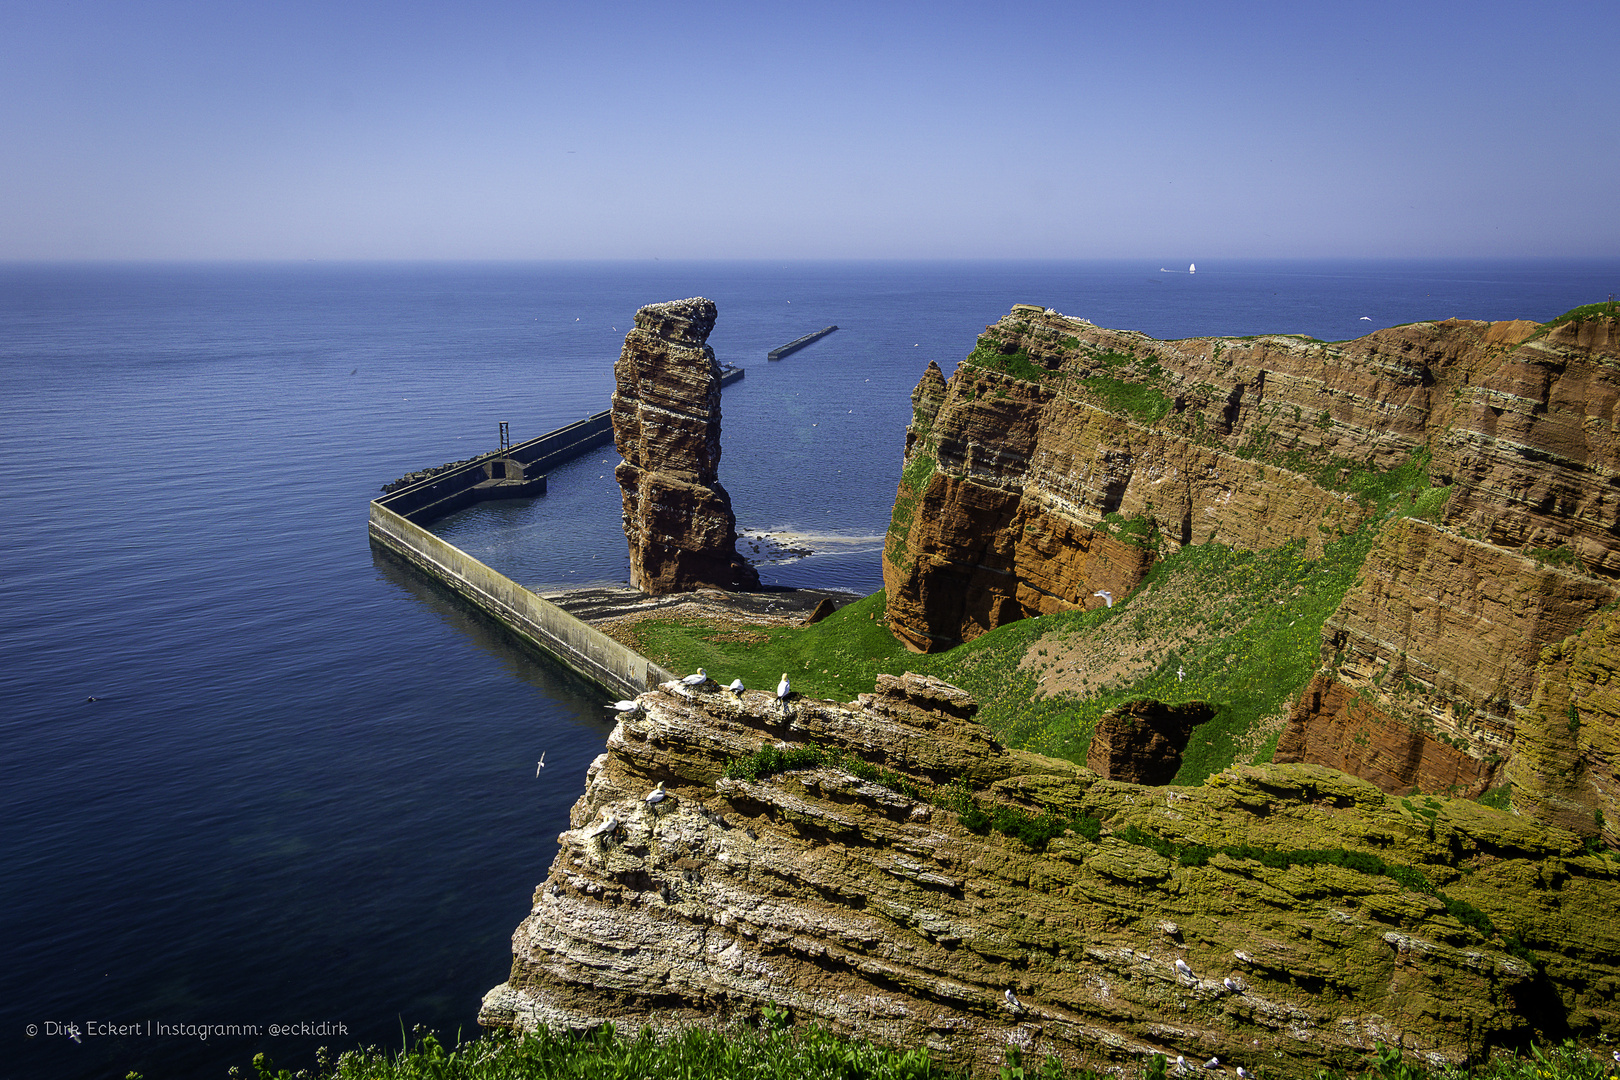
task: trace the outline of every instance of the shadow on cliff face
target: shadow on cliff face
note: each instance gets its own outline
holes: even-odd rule
[[[1144,785],[1160,786],[1171,783],[1181,766],[1182,756],[1194,728],[1212,719],[1215,710],[1206,702],[1189,702],[1171,706],[1151,699],[1141,699],[1126,704],[1106,714],[1099,721],[1088,752],[1087,766],[1106,778]]]

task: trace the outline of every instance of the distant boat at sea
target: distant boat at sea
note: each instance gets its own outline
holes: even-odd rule
[[[1195,264],[1190,263],[1188,273],[1191,274],[1196,272]]]

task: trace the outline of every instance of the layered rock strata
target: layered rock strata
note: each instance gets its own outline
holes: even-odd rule
[[[1363,574],[1323,631],[1323,678],[1297,706],[1278,759],[1320,761],[1369,777],[1390,791],[1453,789],[1477,793],[1507,777],[1519,735],[1542,714],[1532,707],[1544,648],[1583,632],[1620,591],[1620,319],[1607,307],[1551,324],[1454,320],[1409,324],[1337,344],[1284,335],[1160,341],[1022,305],[990,328],[948,381],[933,367],[917,386],[902,479],[883,560],[890,626],[914,649],[944,649],[1014,619],[1124,599],[1158,559],[1186,544],[1212,542],[1253,551],[1293,543],[1312,558],[1331,540],[1363,528],[1377,531]],[[1387,521],[1369,518],[1378,486],[1398,469],[1429,480],[1428,511]],[[1593,754],[1583,783],[1607,821],[1620,818],[1608,793],[1620,788],[1607,758]]]
[[[730,497],[718,479],[721,444],[720,370],[707,339],[718,314],[712,300],[693,298],[639,308],[615,368],[616,389],[611,401],[615,444],[623,459],[614,472],[622,491],[624,528],[629,546],[631,585],[649,594],[670,593],[708,586],[729,589],[756,589],[758,573],[735,549],[737,535]]]
[[[549,873],[515,935],[511,978],[486,996],[480,1023],[509,1029],[667,1026],[747,1019],[774,1002],[806,1020],[902,1046],[927,1045],[939,1060],[994,1074],[1009,1046],[1094,1067],[1133,1072],[1154,1051],[1287,1076],[1353,1066],[1380,1041],[1438,1061],[1477,1060],[1495,1048],[1551,1035],[1620,1036],[1614,989],[1620,985],[1620,868],[1583,850],[1573,834],[1463,801],[1401,800],[1328,768],[1307,765],[1234,768],[1198,788],[1148,788],[1102,779],[1076,765],[1005,750],[974,719],[971,697],[935,679],[881,676],[875,692],[844,705],[666,685],[621,720],[591,770]],[[947,804],[970,789],[979,806],[1102,820],[1094,841],[1069,831],[1037,850],[1003,833],[970,831]],[[771,746],[823,748],[821,764],[756,779],[727,779],[726,764]],[[860,760],[866,780],[836,762]],[[1338,864],[1305,855],[1339,851]]]

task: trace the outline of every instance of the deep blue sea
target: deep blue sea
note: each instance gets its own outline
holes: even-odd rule
[[[1160,337],[1295,331],[1331,340],[1423,318],[1546,318],[1620,291],[1620,262],[1201,264],[1196,276],[1133,263],[334,265],[0,266],[0,463],[6,477],[0,568],[0,1074],[24,1077],[221,1077],[262,1050],[288,1068],[311,1067],[316,1046],[398,1043],[402,1025],[472,1033],[480,995],[507,975],[510,933],[524,916],[609,727],[599,695],[511,645],[499,631],[369,549],[365,506],[384,481],[493,448],[500,420],[520,441],[607,407],[615,358],[638,305],[701,294],[719,305],[713,348],[748,374],[725,392],[722,474],[743,529],[794,533],[822,554],[761,569],[767,582],[871,592],[881,586],[878,550],[898,476],[910,391],[930,359],[950,373],[983,327],[1024,301]],[[540,590],[628,578],[611,448],[553,472],[547,496],[473,508],[434,526],[442,536]],[[840,331],[779,363],[765,361],[768,349],[831,323]],[[347,1035],[271,1035],[270,1025],[341,1024]],[[259,1036],[199,1035],[198,1025],[258,1026]]]

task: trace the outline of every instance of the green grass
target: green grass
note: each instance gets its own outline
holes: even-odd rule
[[[1319,560],[1305,560],[1297,543],[1263,552],[1243,552],[1213,544],[1189,546],[1157,564],[1137,592],[1111,607],[1083,613],[1064,613],[1010,624],[946,653],[928,657],[931,672],[967,690],[980,700],[980,719],[1010,745],[1083,763],[1097,720],[1113,708],[1143,697],[1171,704],[1203,700],[1215,708],[1215,717],[1193,731],[1174,784],[1195,784],[1233,763],[1241,739],[1258,723],[1298,695],[1317,667],[1321,628],[1353,582],[1373,542],[1370,529],[1330,544]],[[1156,669],[1142,678],[1083,697],[1074,693],[1039,699],[1037,676],[1016,666],[1040,637],[1086,633],[1114,620],[1124,623],[1118,630],[1162,639],[1170,649]],[[1136,630],[1132,606],[1151,588],[1197,589],[1230,598],[1217,624],[1202,630],[1159,614]]]
[[[1126,381],[1106,375],[1094,375],[1083,379],[1081,383],[1111,411],[1126,413],[1147,424],[1153,424],[1163,419],[1173,407],[1174,401],[1152,386],[1143,383]]]
[[[1553,329],[1570,322],[1604,319],[1620,319],[1620,302],[1609,301],[1579,306],[1541,325],[1527,340],[1534,340],[1544,336]]]
[[[1036,815],[1005,805],[999,805],[990,810],[985,809],[969,796],[956,807],[961,824],[970,831],[983,835],[993,830],[1001,834],[1017,839],[1034,851],[1044,851],[1051,840],[1071,830],[1092,843],[1100,838],[1103,822],[1079,811],[1067,816],[1049,812]]]
[[[1041,383],[1050,372],[1031,361],[1027,350],[1021,348],[1010,354],[1001,353],[996,342],[987,338],[981,338],[975,349],[963,360],[963,364],[1005,374],[1024,381]]]
[[[1187,546],[1156,565],[1138,591],[1110,608],[1056,614],[1010,623],[945,653],[922,655],[909,652],[886,630],[882,592],[851,604],[814,626],[763,629],[748,640],[719,632],[708,622],[647,621],[635,629],[639,651],[675,671],[703,666],[723,683],[736,676],[752,687],[771,687],[785,670],[799,693],[846,702],[871,690],[878,674],[912,671],[941,677],[974,695],[980,704],[979,719],[1007,744],[1084,764],[1091,735],[1104,712],[1143,696],[1171,704],[1201,700],[1213,706],[1216,716],[1193,732],[1174,783],[1195,784],[1233,763],[1245,735],[1296,697],[1317,667],[1322,624],[1340,603],[1371,547],[1371,528],[1329,544],[1320,559],[1306,560],[1298,543],[1260,552],[1239,551],[1216,544]],[[1167,652],[1156,668],[1140,679],[1083,697],[1072,693],[1042,697],[1036,674],[1018,665],[1042,638],[1091,633],[1123,619],[1119,632],[1147,634],[1164,642]],[[1214,626],[1198,627],[1160,612],[1137,627],[1132,603],[1156,587],[1230,597]]]
[[[318,1055],[316,1072],[280,1070],[262,1053],[252,1061],[256,1080],[510,1080],[644,1080],[650,1076],[688,1080],[799,1080],[817,1076],[847,1080],[939,1080],[956,1075],[934,1064],[926,1048],[896,1050],[834,1035],[821,1027],[791,1028],[785,1011],[767,1006],[759,1029],[737,1027],[719,1032],[690,1027],[663,1039],[646,1030],[635,1036],[621,1035],[610,1024],[585,1037],[544,1030],[521,1038],[492,1034],[448,1047],[419,1028],[414,1046],[396,1052],[375,1048],[351,1050],[330,1061]]]
[[[1443,520],[1444,510],[1452,491],[1452,485],[1428,488],[1417,495],[1405,516],[1439,525]]]
[[[583,1037],[544,1030],[521,1038],[492,1033],[450,1047],[418,1029],[415,1045],[394,1052],[376,1048],[351,1050],[333,1060],[322,1050],[313,1071],[278,1069],[263,1053],[252,1064],[255,1080],[515,1080],[644,1080],[648,1077],[713,1080],[967,1080],[966,1075],[941,1068],[925,1048],[893,1049],[837,1036],[817,1027],[791,1029],[785,1011],[766,1006],[759,1028],[734,1027],[720,1032],[686,1029],[663,1039],[646,1032],[623,1036],[610,1026]],[[1468,1067],[1429,1066],[1416,1056],[1404,1058],[1399,1048],[1378,1044],[1354,1070],[1320,1070],[1314,1080],[1575,1080],[1612,1080],[1610,1055],[1566,1041],[1558,1046],[1532,1046],[1524,1054],[1501,1054]],[[1100,1080],[1100,1074],[1087,1069],[1066,1069],[1050,1057],[1038,1065],[1025,1061],[1016,1047],[1007,1047],[995,1080]],[[1134,1080],[1166,1080],[1168,1063],[1163,1055],[1152,1055],[1121,1074]],[[230,1076],[245,1075],[233,1066]]]
[[[814,743],[780,749],[774,745],[765,746],[751,756],[730,759],[723,775],[730,779],[755,781],[790,771],[824,766],[841,769],[863,779],[886,786],[910,798],[933,801],[934,792],[925,792],[904,775],[866,761],[853,753],[828,749]]]
[[[673,670],[692,670],[702,665],[722,684],[738,677],[753,688],[774,688],[782,672],[787,671],[796,692],[813,697],[850,702],[858,693],[871,692],[878,674],[918,670],[913,661],[923,659],[912,654],[885,628],[885,596],[882,591],[845,606],[828,618],[808,627],[760,628],[753,642],[719,631],[707,621],[646,621],[637,625],[635,635],[641,653]]]
[[[1361,463],[1342,458],[1324,457],[1301,451],[1286,451],[1276,455],[1276,465],[1308,476],[1320,488],[1351,494],[1370,510],[1387,511],[1399,502],[1421,503],[1427,513],[1436,510],[1433,500],[1440,498],[1439,506],[1443,508],[1444,498],[1433,495],[1432,491],[1444,491],[1449,495],[1450,488],[1430,489],[1429,484],[1429,452],[1425,449],[1409,456],[1399,464],[1387,469],[1372,469]]]
[[[924,443],[918,447],[916,452],[903,468],[886,538],[887,554],[891,562],[903,567],[906,562],[907,542],[917,506],[936,468],[935,458],[930,448]]]

